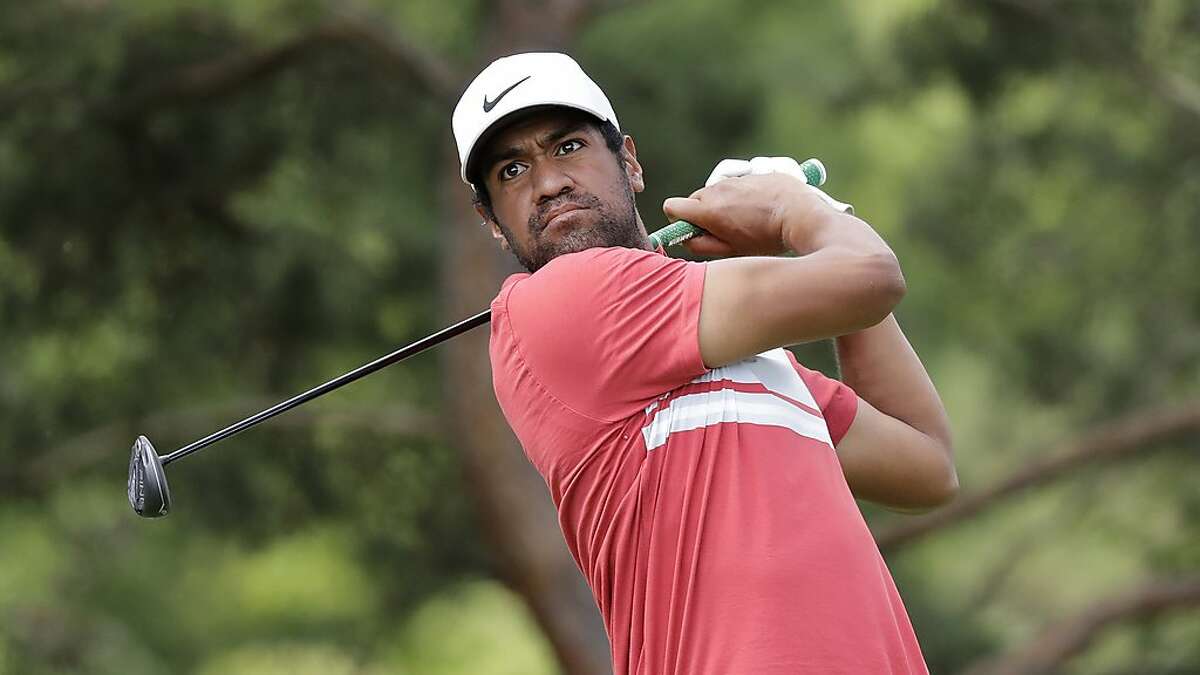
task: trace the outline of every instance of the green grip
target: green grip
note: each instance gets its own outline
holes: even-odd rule
[[[679,220],[649,235],[650,242],[655,247],[667,247],[672,246],[704,233],[704,230],[686,221]],[[807,184],[818,187],[824,184],[827,178],[827,173],[822,163],[817,158],[811,158],[804,161],[800,167]]]
[[[649,235],[651,243],[656,248],[660,246],[664,248],[675,245],[703,233],[702,229],[686,221],[679,220]]]

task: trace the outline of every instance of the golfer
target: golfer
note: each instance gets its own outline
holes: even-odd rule
[[[855,502],[856,497],[901,510],[925,510],[949,501],[958,490],[946,413],[927,372],[890,313],[907,290],[896,257],[869,225],[786,171],[749,171],[663,203],[667,220],[687,220],[709,232],[685,244],[692,253],[722,259],[700,263],[670,258],[651,245],[634,200],[645,180],[632,137],[622,134],[609,100],[566,54],[526,53],[495,60],[468,86],[453,114],[463,179],[474,188],[476,209],[500,244],[529,271],[508,277],[493,302],[490,353],[497,400],[529,459],[546,481],[568,546],[603,614],[616,675],[748,675],[926,673],[922,654],[896,587]],[[801,366],[784,346],[835,337],[843,382]]]

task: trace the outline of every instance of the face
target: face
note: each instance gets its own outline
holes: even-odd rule
[[[556,257],[594,247],[620,246],[646,249],[650,248],[634,200],[634,193],[645,189],[632,138],[626,136],[620,158],[610,151],[600,131],[585,114],[564,110],[540,112],[504,128],[483,148],[479,170],[491,200],[494,221],[481,206],[476,209],[492,227],[493,235],[532,273]]]

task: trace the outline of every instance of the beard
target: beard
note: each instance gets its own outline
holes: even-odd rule
[[[594,195],[572,192],[541,204],[528,220],[530,243],[526,250],[519,246],[510,229],[502,223],[497,223],[515,257],[530,273],[535,272],[556,257],[598,247],[623,247],[641,249],[647,249],[647,237],[639,221],[631,185],[626,178],[622,183],[619,199],[607,204]],[[567,203],[596,213],[596,221],[591,226],[573,228],[563,232],[556,240],[550,240],[544,236],[547,225],[546,213]]]

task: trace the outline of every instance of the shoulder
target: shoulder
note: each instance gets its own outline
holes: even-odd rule
[[[674,260],[656,252],[620,247],[590,248],[580,252],[560,256],[529,277],[534,281],[559,280],[564,277],[580,275],[593,276],[614,276],[632,267],[670,264]]]
[[[700,264],[670,258],[659,252],[619,247],[602,247],[559,256],[534,273],[512,275],[505,282],[497,299],[506,308],[512,305],[520,306],[545,307],[546,303],[580,301],[608,296],[612,290],[635,287],[665,269],[681,266]]]
[[[533,274],[507,281],[493,315],[491,351],[495,370],[505,371],[500,388],[519,387],[521,395],[540,390],[557,404],[592,420],[613,421],[644,408],[647,401],[687,382],[705,370],[698,346],[698,320],[704,265],[666,257],[659,252],[622,248],[597,248],[558,257]]]

